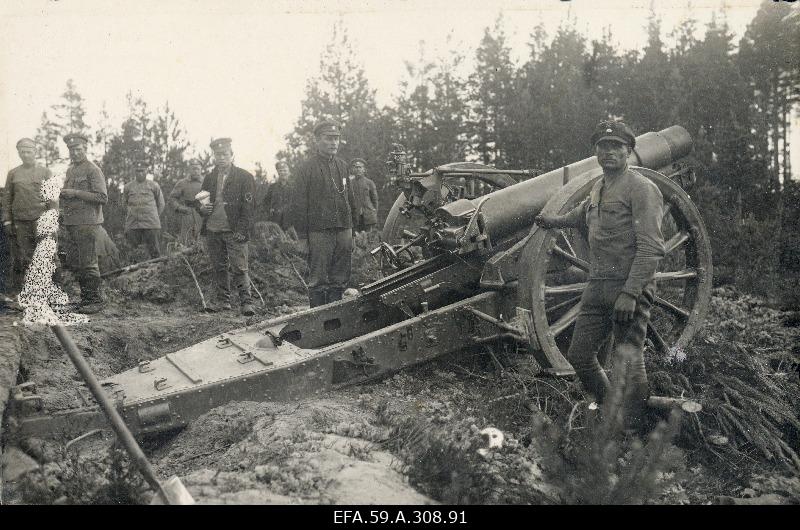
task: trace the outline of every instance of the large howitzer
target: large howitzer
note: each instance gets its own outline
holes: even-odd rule
[[[401,149],[393,151],[389,169],[402,191],[386,220],[383,244],[373,254],[387,265],[388,276],[362,287],[359,296],[230,331],[106,379],[103,383],[132,431],[142,434],[177,429],[212,408],[234,400],[293,400],[307,398],[332,389],[369,380],[448,353],[499,342],[518,346],[514,349],[533,356],[546,374],[563,375],[573,373],[562,353],[570,340],[568,330],[578,314],[580,295],[586,284],[586,241],[578,231],[545,230],[532,225],[535,214],[565,212],[584,198],[602,172],[593,157],[515,184],[512,175],[533,176],[532,170],[500,170],[469,163],[448,164],[424,173],[411,173]],[[628,162],[660,188],[665,199],[664,228],[668,255],[657,275],[659,287],[648,336],[653,354],[679,357],[705,315],[710,295],[711,259],[707,235],[700,216],[682,186],[692,183],[692,173],[686,159],[692,149],[689,134],[678,126],[641,136]],[[85,408],[49,414],[40,411],[22,414],[26,404],[36,399],[22,387],[15,394],[17,435],[43,435],[64,431],[80,432],[105,425],[103,417],[90,401]],[[475,183],[500,189],[477,196]],[[451,179],[465,179],[465,186],[454,185]]]

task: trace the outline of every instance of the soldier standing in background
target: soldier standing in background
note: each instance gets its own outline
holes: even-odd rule
[[[286,162],[280,161],[275,164],[277,172],[277,180],[269,186],[264,202],[268,220],[277,224],[285,231],[290,226],[287,213],[291,202],[291,191],[289,179],[290,173],[289,167]]]
[[[203,221],[197,210],[193,207],[195,203],[195,197],[201,190],[203,178],[201,165],[199,159],[191,159],[189,163],[189,176],[178,181],[170,194],[170,202],[178,217],[179,229],[179,235],[178,240],[181,245],[189,247],[197,243]]]
[[[248,272],[248,263],[249,259],[248,242],[253,228],[255,180],[253,176],[246,171],[233,165],[233,155],[230,138],[220,138],[212,141],[210,145],[214,153],[215,167],[204,179],[201,190],[210,193],[210,204],[200,205],[200,213],[205,217],[201,232],[205,236],[214,279],[214,299],[208,309],[212,312],[231,309],[230,298],[231,278],[239,295],[243,316],[251,316],[255,314],[252,304],[250,280]]]
[[[134,161],[135,180],[126,184],[123,193],[123,206],[126,210],[125,230],[126,238],[131,247],[135,248],[144,243],[147,247],[151,259],[160,257],[159,236],[161,227],[160,216],[165,206],[163,195],[160,186],[156,182],[147,179],[147,162],[143,155],[139,154]]]
[[[37,243],[36,236],[37,219],[50,207],[42,200],[41,186],[44,181],[51,177],[52,173],[49,169],[36,164],[36,143],[28,138],[22,138],[17,142],[16,147],[22,164],[9,171],[6,181],[5,192],[2,197],[3,223],[5,232],[16,241],[16,257],[19,273],[15,287],[17,289],[21,288],[25,273],[29,266]]]
[[[588,284],[582,295],[580,312],[576,320],[568,357],[583,385],[601,403],[610,391],[610,382],[597,357],[598,349],[613,332],[615,341],[614,353],[618,370],[625,370],[626,380],[629,384],[626,423],[631,428],[642,426],[649,391],[643,355],[643,348],[656,288],[654,277],[660,259],[665,255],[661,224],[663,213],[663,198],[658,186],[634,170],[628,168],[627,159],[635,145],[635,137],[630,128],[622,122],[600,122],[592,136],[596,156],[604,175],[595,183],[588,198],[564,215],[537,215],[535,222],[544,228],[583,227],[588,235],[590,262]]]
[[[87,159],[87,147],[88,139],[85,135],[73,133],[65,136],[64,141],[69,149],[71,164],[66,173],[65,182],[60,194],[60,203],[63,219],[62,223],[66,229],[67,235],[72,242],[76,258],[77,268],[76,272],[81,292],[81,302],[77,312],[90,314],[100,311],[105,303],[100,292],[102,281],[100,277],[96,244],[98,227],[103,223],[103,206],[107,201],[107,190],[105,177],[99,167]]]
[[[316,152],[301,167],[296,176],[292,191],[291,223],[297,232],[301,246],[308,252],[309,274],[308,288],[310,306],[314,307],[341,299],[351,276],[351,259],[353,247],[354,201],[352,188],[349,184],[347,164],[336,156],[340,142],[340,127],[337,123],[325,120],[319,123],[314,130]]]
[[[378,197],[376,187],[373,181],[366,176],[366,161],[361,158],[355,158],[349,163],[354,176],[353,183],[353,192],[355,200],[355,207],[356,223],[354,227],[356,232],[373,231],[377,223]]]

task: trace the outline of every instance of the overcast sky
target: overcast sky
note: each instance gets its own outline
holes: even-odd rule
[[[93,127],[104,102],[116,128],[126,114],[125,95],[129,90],[155,107],[169,102],[194,142],[203,149],[211,137],[232,136],[237,164],[250,170],[258,160],[273,173],[274,156],[298,117],[307,77],[317,74],[321,52],[331,39],[332,25],[339,19],[343,20],[380,104],[391,103],[405,71],[404,60],[416,60],[421,40],[432,58],[446,50],[446,36],[452,32],[453,42],[471,59],[485,27],[492,24],[501,9],[515,60],[524,61],[531,30],[542,21],[551,36],[569,14],[576,19],[578,28],[590,37],[599,37],[608,27],[621,49],[642,48],[651,0],[559,0],[403,1],[358,1],[150,0],[125,1],[91,0],[2,0],[0,36],[0,183],[5,180],[5,170],[19,164],[14,146],[19,137],[34,136],[43,111],[58,101],[67,79],[72,78],[86,101],[87,123]],[[692,0],[690,11],[685,0],[654,1],[655,11],[662,17],[665,34],[689,15],[704,24],[725,4],[730,28],[740,37],[757,10],[760,0]]]

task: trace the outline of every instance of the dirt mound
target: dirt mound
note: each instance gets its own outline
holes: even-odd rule
[[[177,474],[184,476],[186,485],[198,502],[221,503],[248,503],[423,504],[433,502],[414,490],[394,464],[394,457],[377,446],[388,434],[387,430],[373,427],[368,412],[346,400],[332,399],[285,404],[242,402],[230,404],[211,411],[196,421],[173,441],[163,456],[156,455],[156,465],[164,475]]]

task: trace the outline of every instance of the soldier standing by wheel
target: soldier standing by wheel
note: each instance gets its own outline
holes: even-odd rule
[[[333,121],[323,120],[314,129],[316,152],[301,167],[296,176],[292,192],[291,223],[296,230],[302,246],[308,252],[309,274],[308,288],[310,308],[341,300],[351,275],[351,259],[353,247],[354,203],[352,188],[348,182],[347,164],[336,155],[339,149],[341,130],[339,125]]]
[[[622,122],[600,122],[592,136],[596,157],[603,171],[603,177],[595,183],[588,197],[570,212],[560,216],[538,215],[534,221],[543,228],[581,227],[588,233],[590,260],[588,284],[582,296],[580,312],[576,320],[568,357],[585,388],[601,403],[610,391],[610,382],[597,358],[598,348],[612,332],[615,340],[615,370],[625,370],[627,386],[626,423],[629,427],[641,427],[649,391],[643,355],[643,348],[656,288],[654,278],[659,261],[665,254],[661,225],[663,213],[663,197],[657,186],[639,173],[628,168],[627,159],[635,145],[635,138],[630,128]]]
[[[160,216],[166,206],[160,186],[154,181],[147,179],[147,161],[142,154],[138,154],[134,161],[135,180],[126,184],[123,194],[123,205],[126,209],[125,232],[129,244],[134,248],[144,243],[147,248],[151,259],[160,257],[159,238],[161,227]]]
[[[201,190],[210,193],[210,203],[200,205],[200,213],[205,217],[201,233],[205,236],[214,279],[214,298],[207,310],[213,312],[231,309],[230,299],[231,279],[238,292],[242,315],[251,316],[255,314],[252,304],[250,280],[248,272],[249,251],[248,244],[253,225],[255,184],[254,176],[233,164],[233,155],[230,138],[220,138],[212,141],[210,146],[214,153],[215,167],[204,179]]]
[[[107,188],[105,178],[99,167],[87,159],[87,148],[88,138],[82,134],[73,133],[65,136],[64,140],[69,150],[71,161],[60,196],[63,224],[77,256],[77,275],[81,293],[81,302],[77,312],[90,314],[99,312],[105,304],[101,294],[102,282],[99,271],[97,247],[97,231],[103,222],[103,206],[107,201]]]
[[[201,190],[203,178],[201,165],[199,159],[191,159],[189,163],[189,176],[182,179],[177,182],[170,194],[170,202],[178,217],[179,231],[178,241],[182,245],[188,247],[196,243],[200,234],[202,219],[199,213],[193,206],[196,202],[195,197]]]
[[[353,183],[353,190],[355,201],[355,213],[357,221],[354,227],[355,232],[370,232],[374,230],[377,223],[378,197],[376,187],[373,181],[366,176],[366,161],[361,158],[355,158],[349,163],[354,176]]]

